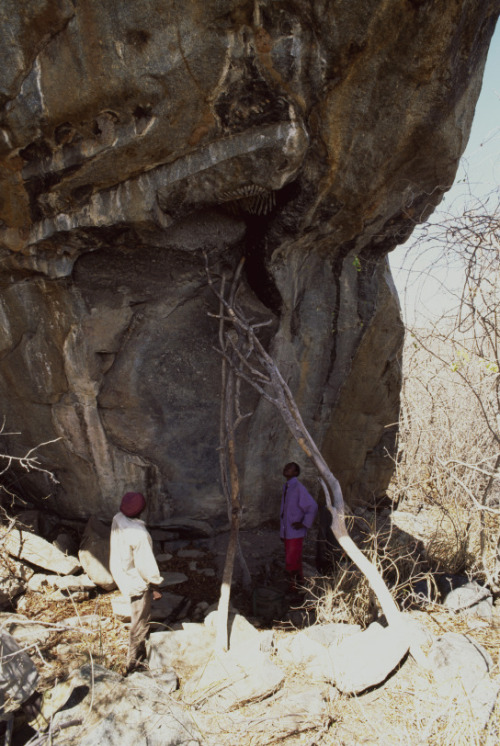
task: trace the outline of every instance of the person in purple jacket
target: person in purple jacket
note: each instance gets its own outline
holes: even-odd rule
[[[283,474],[286,480],[282,492],[280,518],[280,536],[285,546],[285,566],[289,581],[289,589],[294,592],[303,580],[302,555],[303,541],[308,529],[312,527],[318,508],[317,503],[298,479],[300,468],[294,461],[284,465]]]

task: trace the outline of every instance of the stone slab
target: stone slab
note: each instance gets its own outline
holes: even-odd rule
[[[6,551],[12,556],[27,561],[36,566],[61,575],[70,575],[78,571],[81,566],[79,560],[75,557],[66,555],[46,540],[30,532],[13,529],[7,533],[4,529],[0,529],[0,538]]]

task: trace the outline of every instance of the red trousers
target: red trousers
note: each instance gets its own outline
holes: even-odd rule
[[[303,544],[303,537],[297,538],[285,539],[285,565],[286,571],[301,580],[303,579],[302,556]]]

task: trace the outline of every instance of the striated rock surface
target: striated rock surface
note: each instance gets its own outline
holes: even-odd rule
[[[265,342],[289,382],[306,421],[340,478],[348,501],[373,500],[387,485],[399,397],[402,326],[386,257],[436,205],[451,184],[470,129],[487,51],[500,1],[439,3],[432,0],[254,2],[239,0],[190,0],[184,3],[122,0],[32,0],[28,3],[0,0],[2,78],[0,85],[0,408],[10,428],[21,432],[16,449],[60,438],[43,449],[44,462],[56,471],[57,487],[40,474],[21,475],[30,494],[51,495],[52,506],[72,516],[111,518],[125,489],[139,489],[150,494],[149,520],[164,523],[179,514],[216,523],[226,515],[217,473],[219,358],[213,348],[218,330],[206,313],[217,308],[207,286],[201,249],[210,252],[211,262],[232,266],[247,257],[241,301],[255,318],[272,317]],[[274,494],[283,461],[300,456],[278,417],[266,403],[247,397],[256,414],[240,432],[247,523],[254,524],[275,513]]]
[[[36,566],[61,575],[72,575],[80,569],[80,564],[77,558],[63,554],[59,549],[42,538],[29,532],[16,529],[6,530],[0,527],[0,541],[3,549],[11,556],[28,562]]]

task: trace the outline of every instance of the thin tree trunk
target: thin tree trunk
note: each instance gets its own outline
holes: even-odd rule
[[[231,588],[236,553],[238,552],[241,565],[244,585],[250,585],[250,575],[239,544],[239,524],[241,508],[239,500],[239,477],[235,453],[235,430],[243,418],[239,415],[237,402],[238,388],[235,384],[234,364],[227,365],[227,358],[223,356],[221,376],[222,389],[221,393],[220,438],[219,456],[222,486],[227,499],[230,524],[230,533],[223,572],[216,624],[216,651],[227,651],[229,647],[228,619]],[[221,302],[219,328],[219,343],[222,350],[228,352],[228,340],[224,325],[223,307]],[[241,263],[236,273],[230,290],[229,299],[233,303],[243,263]],[[224,298],[225,277],[223,277],[221,294]]]
[[[206,262],[208,280],[212,289],[219,299],[221,305],[219,319],[232,324],[238,335],[238,344],[230,337],[226,338],[232,350],[222,347],[220,351],[234,373],[250,385],[264,398],[276,407],[291,433],[308,458],[312,460],[320,475],[327,502],[332,518],[331,528],[337,540],[346,553],[366,577],[377,598],[389,624],[396,624],[401,621],[401,614],[387,586],[375,565],[369,561],[349,536],[345,521],[345,507],[340,484],[330,470],[304,423],[290,389],[281,375],[274,361],[264,348],[256,335],[255,330],[259,325],[250,325],[240,308],[236,308],[234,295],[227,300],[214,286]],[[240,351],[244,342],[245,352]]]

